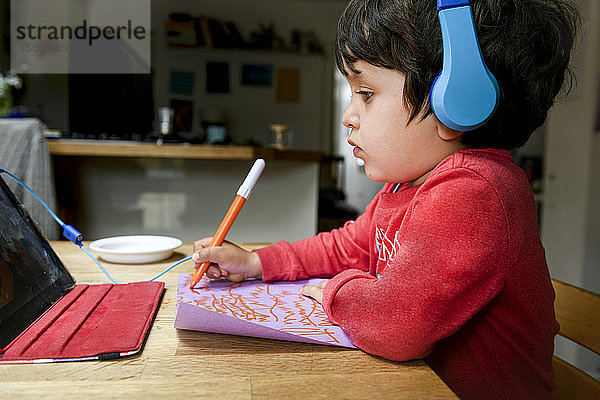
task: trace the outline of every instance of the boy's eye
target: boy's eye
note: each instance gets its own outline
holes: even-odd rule
[[[361,96],[363,100],[365,102],[369,100],[373,94],[373,92],[365,91],[356,91],[355,93]]]

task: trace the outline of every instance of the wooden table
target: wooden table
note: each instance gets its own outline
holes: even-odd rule
[[[115,361],[99,361],[30,365],[0,365],[0,398],[15,399],[95,399],[99,398],[130,399],[176,398],[247,399],[441,399],[456,398],[454,394],[423,361],[393,362],[355,350],[316,345],[180,330],[174,328],[177,277],[179,273],[190,272],[192,268],[190,263],[180,265],[161,277],[166,284],[166,291],[155,321],[143,351],[138,355]],[[52,242],[53,247],[79,283],[107,283],[107,279],[98,268],[84,253],[69,242]],[[147,265],[123,265],[104,263],[113,277],[122,282],[145,280],[161,271],[164,267],[183,257],[191,254],[191,244],[185,244],[167,261]],[[246,244],[245,248],[257,248],[259,244]]]

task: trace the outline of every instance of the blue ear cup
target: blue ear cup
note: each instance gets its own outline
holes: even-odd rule
[[[437,118],[446,126],[456,131],[467,131],[475,129],[486,123],[496,109],[499,97],[499,86],[494,76],[488,69],[482,57],[475,29],[471,8],[468,0],[438,0],[439,19],[441,27],[443,43],[443,69],[434,82],[430,94],[430,100],[433,111]]]

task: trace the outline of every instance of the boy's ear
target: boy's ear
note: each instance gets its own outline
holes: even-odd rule
[[[448,127],[443,124],[438,120],[437,123],[437,128],[438,136],[443,140],[447,141],[451,141],[458,138],[459,137],[465,132],[463,131],[457,131],[452,129]]]

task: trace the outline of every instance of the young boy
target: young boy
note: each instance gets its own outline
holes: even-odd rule
[[[502,91],[496,112],[484,126],[469,132],[455,131],[443,125],[432,113],[428,93],[442,66],[442,44],[435,0],[351,0],[339,22],[336,46],[337,67],[346,75],[353,94],[342,121],[351,131],[348,141],[372,180],[387,183],[356,221],[346,223],[344,227],[294,243],[282,242],[250,253],[232,244],[207,249],[210,238],[195,242],[194,263],[213,262],[206,275],[236,281],[258,277],[266,281],[331,277],[324,286],[303,288],[303,293],[320,302],[331,321],[342,327],[356,346],[369,353],[395,360],[425,359],[459,397],[467,399],[548,399],[553,385],[552,355],[554,337],[558,330],[553,308],[554,295],[538,230],[534,200],[524,172],[515,166],[508,150],[521,146],[544,120],[565,79],[578,19],[577,10],[566,0],[473,0],[471,4],[483,57]]]

